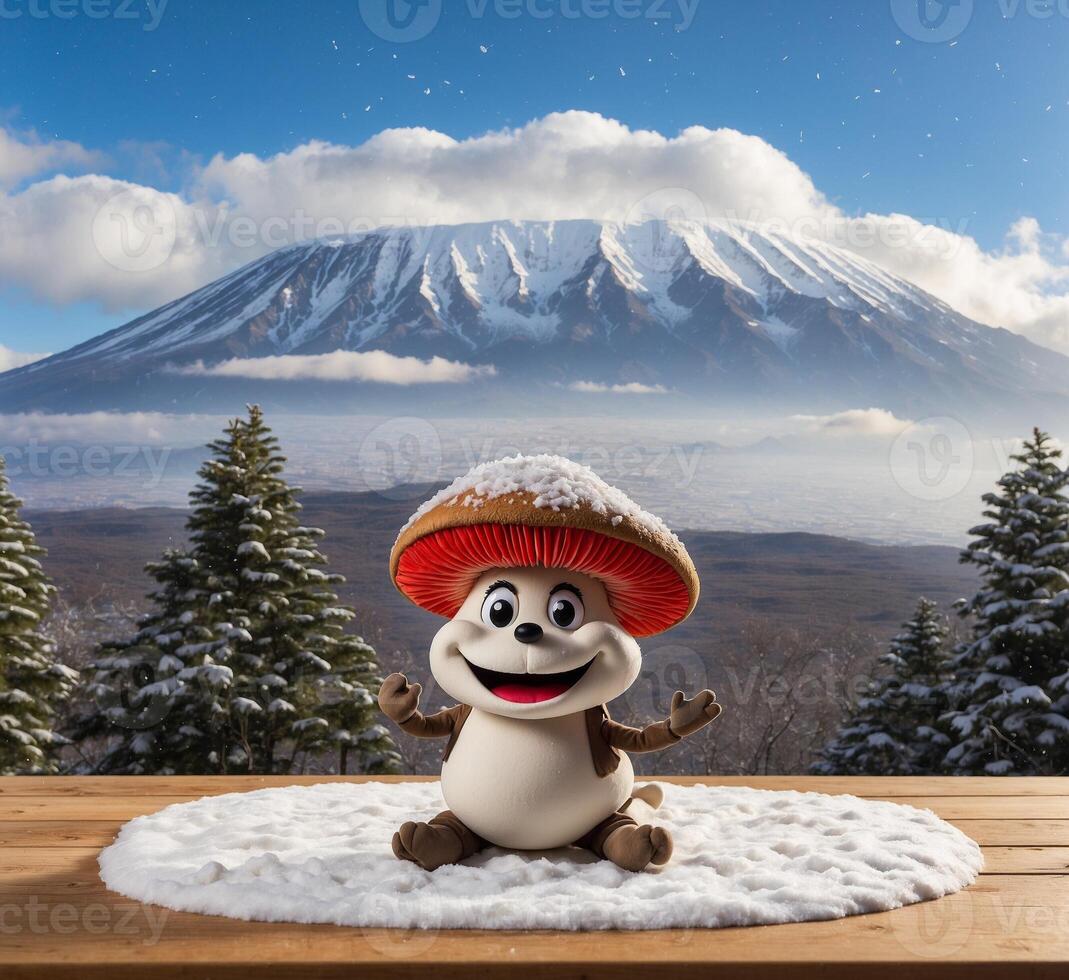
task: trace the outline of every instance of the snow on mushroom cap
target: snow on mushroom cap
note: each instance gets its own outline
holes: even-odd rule
[[[557,511],[579,508],[584,505],[618,525],[626,517],[646,530],[652,537],[669,539],[682,547],[680,541],[661,519],[642,509],[622,491],[604,481],[588,467],[558,455],[541,454],[532,456],[517,455],[479,464],[421,505],[402,528],[398,538],[428,512],[442,504],[478,508],[487,501],[519,493],[531,494],[533,506]]]

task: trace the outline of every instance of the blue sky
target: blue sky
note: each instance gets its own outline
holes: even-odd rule
[[[988,250],[999,249],[1009,227],[1022,216],[1035,217],[1046,232],[1064,233],[1069,199],[1069,3],[1043,17],[1035,2],[977,2],[967,25],[951,40],[931,44],[910,37],[909,5],[897,1],[698,0],[689,24],[678,0],[511,0],[448,0],[435,27],[422,39],[398,44],[374,35],[361,15],[359,2],[170,0],[164,5],[103,0],[0,0],[0,125],[47,140],[68,140],[102,154],[108,175],[182,193],[192,168],[218,154],[270,156],[316,139],[353,146],[389,127],[429,127],[459,139],[517,125],[563,109],[583,109],[671,136],[687,126],[731,127],[760,137],[789,156],[846,213],[906,213],[928,221],[946,219]],[[19,281],[0,281],[0,343],[18,350],[56,350],[117,324],[138,308],[104,310],[97,302],[36,299]],[[91,18],[86,3],[114,16]],[[52,174],[27,177],[12,193]],[[633,20],[613,12],[639,9]]]

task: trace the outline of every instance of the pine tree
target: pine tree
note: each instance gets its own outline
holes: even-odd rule
[[[984,495],[986,523],[969,531],[975,538],[960,559],[979,568],[984,584],[973,597],[958,604],[963,615],[973,617],[973,637],[956,652],[954,664],[957,678],[948,689],[956,704],[948,716],[955,741],[946,760],[957,773],[1066,774],[1069,768],[1069,473],[1058,464],[1062,453],[1051,446],[1049,435],[1037,429],[1013,460],[1019,466],[998,480],[998,490]]]
[[[235,420],[209,448],[212,454],[199,471],[201,483],[192,491],[189,552],[170,552],[151,570],[160,587],[151,597],[156,607],[133,640],[105,649],[97,663],[98,701],[105,705],[101,719],[91,720],[78,734],[87,738],[108,723],[129,729],[99,768],[106,771],[287,773],[304,765],[310,755],[336,751],[340,772],[353,757],[366,772],[396,769],[397,757],[386,729],[376,722],[377,665],[372,647],[345,630],[355,613],[339,603],[335,589],[344,579],[325,570],[327,561],[317,546],[325,532],[301,525],[299,491],[284,480],[284,459],[258,407],[250,407],[248,420]],[[124,684],[134,693],[117,693]]]
[[[70,734],[79,743],[102,737],[108,742],[108,752],[96,765],[97,771],[129,774],[222,773],[217,750],[207,744],[227,722],[226,693],[232,682],[232,669],[219,661],[227,658],[229,631],[220,629],[205,613],[208,598],[199,561],[186,551],[168,549],[159,562],[150,563],[146,569],[159,586],[148,596],[155,607],[132,638],[103,644],[90,668],[95,672],[84,686],[94,709],[77,719]]]
[[[57,752],[68,741],[56,731],[58,713],[72,692],[78,672],[56,661],[54,647],[41,629],[56,591],[44,572],[39,559],[45,552],[37,543],[31,526],[20,517],[22,501],[11,492],[2,460],[0,456],[0,776],[21,773],[45,774],[58,772]]]
[[[879,661],[888,671],[874,679],[834,739],[824,747],[812,771],[823,774],[921,775],[939,772],[950,741],[938,722],[948,706],[943,688],[948,675],[949,656],[944,647],[948,629],[934,602],[921,598],[913,618],[904,624],[902,631],[891,640],[889,651]]]

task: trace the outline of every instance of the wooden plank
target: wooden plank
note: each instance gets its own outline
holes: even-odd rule
[[[649,780],[687,785],[698,784],[750,787],[773,790],[794,790],[884,798],[950,796],[1069,796],[1069,777],[978,777],[734,776],[658,777]],[[182,796],[188,798],[280,786],[309,785],[325,782],[359,782],[374,780],[391,782],[428,781],[437,777],[395,776],[283,776],[106,776],[80,777],[64,776],[12,777],[0,778],[0,796],[106,796],[127,795]]]
[[[70,902],[60,887],[18,892],[5,885],[0,896],[6,932],[0,955],[4,978],[55,975],[99,976],[126,977],[151,973],[161,976],[349,976],[416,977],[430,971],[438,978],[536,976],[610,978],[637,976],[663,978],[709,976],[711,964],[718,978],[806,978],[999,977],[1065,977],[1069,966],[1069,877],[990,876],[966,892],[892,912],[824,922],[741,929],[616,933],[406,932],[258,923],[166,912],[99,891]]]
[[[438,776],[339,776],[333,775],[283,776],[30,776],[0,777],[0,797],[15,796],[81,797],[149,794],[182,796],[188,799],[234,792],[249,792],[257,789],[339,782],[361,783],[371,781],[394,783],[436,781]]]
[[[189,797],[153,794],[149,795],[75,797],[19,796],[0,796],[0,821],[69,820],[129,820],[136,816],[154,812],[169,805],[188,801]],[[894,802],[931,810],[945,819],[998,819],[1011,820],[1034,819],[1069,819],[1069,797],[1045,796],[999,797],[977,796],[887,797],[875,795],[869,799],[890,799]]]
[[[67,821],[18,821],[0,822],[0,849],[35,847],[89,847],[98,849],[112,842],[121,826],[121,821],[95,821],[71,820]]]
[[[984,874],[1064,874],[1069,872],[1069,847],[1016,846],[1018,847],[984,847],[983,852],[985,860]]]
[[[1069,846],[1069,820],[979,820],[957,818],[949,821],[982,846],[1017,846],[1036,845],[1056,847]],[[0,836],[6,825],[0,823]]]

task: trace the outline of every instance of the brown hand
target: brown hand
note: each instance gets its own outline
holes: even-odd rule
[[[718,716],[722,709],[715,699],[715,694],[707,689],[698,693],[693,699],[687,700],[682,692],[677,691],[672,698],[669,726],[672,732],[681,738],[686,737],[702,729]]]
[[[402,673],[393,673],[387,677],[381,686],[378,699],[380,708],[390,719],[400,724],[413,717],[417,712],[420,694],[422,689],[419,683],[410,684]]]

